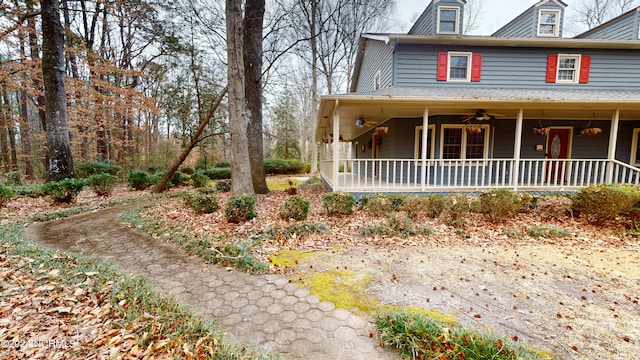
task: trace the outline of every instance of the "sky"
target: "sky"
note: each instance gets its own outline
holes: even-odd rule
[[[505,25],[521,13],[538,2],[540,0],[482,0],[483,6],[478,23],[478,27],[469,34],[478,35],[490,35],[501,27]],[[431,0],[396,0],[396,12],[399,19],[404,25],[401,31],[406,32],[428,5]],[[581,0],[563,0],[568,6],[565,13],[570,13],[571,8],[581,4]],[[565,14],[565,20],[567,20],[567,14]]]

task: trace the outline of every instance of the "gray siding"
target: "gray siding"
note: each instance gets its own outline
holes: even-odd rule
[[[460,4],[457,0],[441,0],[436,3],[430,2],[428,6],[408,32],[409,35],[439,35],[437,32],[437,19],[438,7],[443,6],[460,7],[458,22],[459,24],[459,32],[461,35],[463,28],[464,10],[464,6]]]
[[[539,6],[534,6],[528,9],[506,25],[495,32],[492,36],[499,37],[531,38],[538,37],[537,31],[538,29],[538,18],[540,9],[551,10],[560,10],[559,33],[558,37],[562,37],[563,33],[564,19],[564,8],[551,1]]]
[[[639,23],[640,14],[638,8],[613,20],[591,30],[577,36],[575,38],[594,39],[627,40],[638,40],[639,38],[638,33],[640,24]]]
[[[374,79],[378,71],[380,71],[380,88],[386,88],[392,86],[392,68],[393,48],[389,45],[382,41],[367,39],[364,56],[362,61],[362,65],[356,87],[356,92],[369,92],[374,90]]]
[[[530,88],[561,87],[603,89],[640,89],[640,52],[636,50],[597,50],[525,48],[483,48],[452,46],[446,48],[427,45],[423,46],[399,44],[394,55],[394,86],[402,87],[467,86],[509,88]],[[481,82],[460,83],[436,81],[437,63],[437,53],[448,51],[462,51],[483,53]],[[565,54],[579,53],[591,56],[590,78],[588,84],[564,84],[546,83],[547,55],[560,53]]]

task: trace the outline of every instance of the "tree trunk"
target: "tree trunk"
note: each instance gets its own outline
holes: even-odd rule
[[[231,157],[232,191],[236,194],[254,194],[249,157],[247,130],[249,119],[247,115],[246,102],[244,87],[244,66],[242,44],[242,14],[241,10],[242,0],[226,0],[226,18],[228,77],[229,92],[228,96],[230,143]]]
[[[246,0],[245,13],[243,24],[243,56],[245,67],[245,92],[249,121],[247,132],[252,181],[255,192],[261,194],[269,192],[266,181],[264,167],[263,133],[262,128],[262,68],[263,22],[265,10],[265,0]]]
[[[43,47],[42,71],[45,90],[45,101],[47,142],[49,153],[49,181],[58,181],[68,178],[75,178],[73,160],[70,145],[65,88],[64,30],[60,21],[58,0],[41,0]]]
[[[159,193],[167,189],[166,188],[167,184],[173,175],[188,156],[197,143],[201,141],[200,137],[203,131],[212,118],[215,111],[219,106],[224,97],[228,91],[228,87],[225,87],[217,97],[206,115],[200,123],[198,128],[192,137],[190,142],[177,160],[158,183],[152,191]]]
[[[318,3],[317,0],[312,0],[311,5],[311,20],[310,24],[311,50],[312,87],[311,112],[312,132],[311,136],[312,142],[311,147],[312,145],[311,174],[316,175],[318,172],[318,162],[319,158],[318,153],[318,147],[315,139],[317,128],[317,118],[319,109],[318,96],[318,75],[317,64],[318,50],[316,28],[317,14],[318,10],[317,7]]]

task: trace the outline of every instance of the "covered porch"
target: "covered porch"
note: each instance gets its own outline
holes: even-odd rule
[[[391,88],[374,93],[327,96],[323,98],[316,137],[320,145],[322,178],[335,191],[360,192],[472,192],[495,188],[506,188],[518,191],[575,191],[587,186],[602,184],[640,184],[640,172],[634,160],[639,157],[637,138],[640,128],[640,92],[600,90],[569,90],[463,89],[407,89]],[[587,128],[597,128],[598,132],[591,133]]]

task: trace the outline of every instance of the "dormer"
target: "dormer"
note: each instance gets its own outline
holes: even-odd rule
[[[492,36],[499,37],[530,38],[560,38],[563,34],[563,27],[564,9],[568,6],[564,2],[557,0],[542,0],[523,12],[513,20],[495,32]]]
[[[458,36],[462,34],[463,26],[463,15],[465,0],[432,0],[413,26],[409,31],[409,35],[448,36]]]
[[[576,36],[575,38],[584,39],[617,40],[640,40],[640,6],[625,13],[602,24]]]

